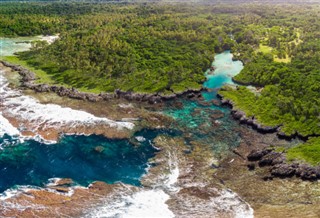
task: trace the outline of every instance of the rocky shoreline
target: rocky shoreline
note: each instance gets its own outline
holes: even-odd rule
[[[237,130],[242,138],[240,145],[234,149],[234,151],[221,161],[215,176],[221,180],[225,186],[237,193],[254,209],[254,217],[319,217],[320,211],[318,206],[320,200],[318,197],[320,193],[319,184],[319,180],[313,180],[314,175],[305,171],[304,175],[297,176],[301,169],[305,168],[313,171],[312,167],[296,163],[294,174],[288,170],[287,172],[283,170],[286,166],[282,159],[285,154],[280,152],[277,148],[290,147],[295,143],[279,139],[275,133],[262,135],[254,130],[239,126]],[[272,166],[270,165],[259,166],[260,159],[262,165],[266,163],[276,164]]]
[[[241,124],[246,124],[253,127],[253,128],[259,132],[264,134],[267,133],[277,133],[281,134],[283,133],[279,133],[281,125],[273,126],[267,126],[260,124],[258,120],[253,116],[254,117],[247,117],[244,111],[233,109],[234,107],[234,103],[230,100],[226,99],[225,100],[221,94],[217,94],[218,98],[222,99],[221,100],[221,104],[224,105],[229,106],[232,110],[231,109],[231,114],[234,119],[239,120]]]
[[[271,175],[263,177],[264,180],[271,180],[275,177],[282,178],[290,178],[295,176],[302,179],[302,180],[315,181],[320,179],[320,166],[314,167],[308,165],[295,162],[293,163],[286,163],[286,158],[284,154],[276,151],[270,148],[259,150],[252,150],[247,157],[248,161],[251,162],[247,165],[250,170],[254,170],[257,166],[262,167],[267,167]]]
[[[22,86],[37,92],[52,92],[57,94],[60,96],[66,96],[75,99],[83,100],[87,100],[93,102],[103,101],[107,101],[113,98],[122,98],[131,101],[146,102],[151,104],[155,104],[181,97],[185,96],[189,98],[201,97],[201,92],[207,90],[203,87],[200,89],[189,89],[183,92],[171,94],[172,95],[162,95],[158,93],[155,94],[137,93],[129,91],[123,91],[118,89],[113,93],[105,93],[95,94],[91,93],[81,92],[74,88],[67,88],[63,86],[50,85],[46,84],[36,84],[35,82],[37,78],[35,73],[19,65],[9,63],[1,60],[0,63],[5,66],[10,68],[20,74],[22,78],[21,80]]]
[[[235,77],[232,77],[232,81],[237,84],[239,85],[248,86],[261,87],[259,88],[263,87],[259,84],[250,82],[245,82],[235,79]]]
[[[269,133],[276,133],[279,138],[289,140],[297,138],[304,141],[308,140],[309,137],[316,137],[320,136],[320,135],[315,134],[309,135],[301,135],[298,131],[293,134],[289,135],[281,131],[281,128],[282,124],[281,124],[274,126],[267,126],[260,123],[259,122],[254,116],[250,117],[247,117],[245,112],[242,111],[238,109],[234,109],[234,102],[228,99],[224,99],[224,98],[221,94],[217,94],[217,96],[221,101],[221,105],[223,105],[227,106],[231,108],[231,114],[234,119],[239,120],[241,124],[245,124],[252,127],[260,133],[264,134]]]
[[[264,177],[263,180],[268,180],[272,179],[276,177],[281,178],[289,178],[295,176],[301,178],[302,180],[315,181],[320,179],[320,166],[314,167],[310,166],[306,164],[302,164],[295,162],[290,164],[286,162],[286,158],[283,153],[277,152],[270,148],[268,148],[261,150],[252,150],[250,154],[246,157],[250,163],[247,165],[249,170],[254,170],[257,166],[262,167],[269,167],[270,175]],[[253,117],[247,117],[244,111],[232,109],[231,114],[233,118],[240,121],[240,124],[245,124],[252,127],[258,132],[263,134],[272,133],[276,133],[277,137],[281,139],[291,140],[297,138],[306,141],[310,136],[303,136],[298,133],[291,135],[287,135],[280,130],[281,125],[275,126],[265,126],[260,124],[258,120]],[[234,104],[231,100],[223,99],[223,96],[219,94],[216,95],[221,99],[221,104],[233,108]]]

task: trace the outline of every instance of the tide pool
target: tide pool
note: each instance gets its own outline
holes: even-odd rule
[[[185,135],[191,135],[190,141],[195,140],[201,143],[209,144],[218,156],[222,153],[229,151],[230,149],[239,145],[240,141],[240,137],[235,130],[238,126],[237,122],[230,118],[230,109],[212,104],[202,104],[196,101],[180,99],[182,100],[175,100],[168,103],[168,107],[164,111],[164,113],[174,118],[176,122],[172,128],[182,129]],[[212,64],[215,68],[213,74],[209,74],[209,69],[206,73],[207,81],[202,85],[212,90],[208,92],[201,92],[204,99],[204,103],[217,99],[217,90],[225,84],[233,84],[232,77],[238,74],[243,69],[243,65],[241,61],[232,61],[233,56],[229,50],[215,56],[215,58]],[[176,101],[180,102],[180,107],[175,107]],[[219,117],[214,117],[214,114],[219,114]]]

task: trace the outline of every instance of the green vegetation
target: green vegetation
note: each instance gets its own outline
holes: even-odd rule
[[[1,57],[0,55],[0,59],[11,63],[14,64],[20,65],[27,69],[28,69],[36,74],[38,79],[37,82],[40,83],[53,84],[56,82],[50,78],[46,72],[40,69],[37,69],[27,64],[27,62],[20,59],[16,56],[9,56]]]
[[[202,16],[203,8],[197,11],[189,7],[176,8],[167,6],[113,5],[78,4],[80,8],[88,8],[92,12],[79,15],[70,14],[66,16],[62,14],[59,18],[59,23],[64,22],[63,26],[56,25],[61,39],[49,46],[42,46],[20,54],[19,59],[26,61],[28,65],[44,71],[57,83],[62,83],[79,89],[84,88],[91,91],[98,91],[111,92],[118,88],[129,91],[154,93],[158,92],[165,93],[180,92],[192,88],[199,89],[205,79],[204,72],[210,65],[215,53],[230,48],[233,43],[228,36],[227,31],[220,28],[214,31],[217,22],[222,24],[226,21],[222,17],[214,23],[209,15]],[[25,9],[9,15],[17,18],[13,19],[17,21]],[[58,10],[51,9],[49,16],[55,17]],[[38,9],[29,9],[37,11],[42,15],[42,7]],[[17,34],[21,35],[17,29],[12,35]],[[54,4],[50,4],[50,8],[54,8]],[[215,37],[219,31],[219,38]],[[78,7],[72,3],[72,7]],[[39,33],[35,29],[34,33]]]
[[[306,162],[313,164],[311,165],[316,165],[320,164],[320,138],[318,137],[316,138],[312,138],[308,140],[308,142],[292,148],[287,151],[287,156],[288,160],[297,160],[295,159],[301,160],[308,161]]]
[[[278,20],[276,26],[270,26],[266,29],[265,34],[261,34],[259,40],[259,45],[254,52],[250,52],[242,53],[239,58],[246,63],[244,69],[233,79],[241,84],[254,85],[261,88],[259,92],[255,93],[244,87],[240,87],[236,89],[226,87],[219,92],[226,98],[231,99],[234,103],[236,108],[243,110],[249,116],[253,116],[259,120],[262,124],[274,126],[281,125],[281,131],[288,135],[292,135],[298,132],[301,136],[315,136],[320,135],[320,61],[320,45],[318,24],[320,25],[319,21],[314,19],[316,11],[319,11],[319,7],[300,8],[300,9],[288,5],[277,12],[282,18],[270,18],[268,22],[272,23],[272,20]],[[289,160],[297,159],[301,159],[312,164],[318,164],[320,159],[319,154],[320,149],[318,137],[314,137],[301,145],[288,150],[288,154]],[[295,12],[293,17],[287,12],[289,7]],[[311,14],[302,15],[302,10]]]
[[[268,28],[267,30],[266,28],[267,35],[268,36],[260,40],[259,49],[258,47],[257,52],[260,52],[264,54],[272,54],[273,56],[273,61],[283,63],[287,63],[291,62],[291,56],[292,56],[297,45],[301,43],[302,41],[300,38],[301,34],[299,29],[294,29],[294,31],[290,31],[290,29],[284,30],[281,28]],[[289,38],[288,36],[289,33]]]
[[[289,135],[299,132],[303,136],[320,134],[320,77],[319,69],[320,69],[320,39],[308,39],[297,48],[295,56],[290,64],[277,63],[272,61],[272,56],[259,54],[249,63],[248,62],[243,71],[235,77],[236,81],[246,84],[252,84],[264,87],[260,95],[255,95],[243,87],[236,90],[221,91],[221,94],[233,100],[238,107],[245,110],[248,114],[256,116],[265,125],[282,124],[281,130]]]
[[[200,88],[205,78],[203,72],[209,67],[215,53],[228,49],[234,50],[244,62],[251,61],[255,51],[261,51],[267,53],[271,49],[273,55],[277,55],[276,61],[283,62],[288,62],[294,53],[292,45],[299,41],[302,32],[292,17],[288,17],[288,11],[296,10],[301,14],[303,10],[290,6],[283,9],[278,5],[278,13],[274,15],[273,8],[269,5],[269,10],[261,10],[260,5],[249,5],[241,4],[236,10],[233,6],[223,5],[218,7],[214,5],[206,6],[199,4],[188,4],[176,6],[168,4],[134,4],[46,3],[18,4],[10,3],[0,9],[2,19],[0,23],[0,35],[8,36],[46,34],[60,33],[60,39],[51,45],[35,46],[33,50],[19,54],[19,59],[31,66],[46,72],[48,76],[40,80],[47,81],[48,77],[56,83],[96,92],[111,92],[118,88],[129,91],[153,93],[157,92],[169,94],[173,92],[180,92],[190,88]],[[284,22],[285,25],[279,25],[279,21]]]

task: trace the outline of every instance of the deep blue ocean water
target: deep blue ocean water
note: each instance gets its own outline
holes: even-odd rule
[[[148,164],[148,159],[154,156],[156,151],[152,146],[151,142],[157,135],[161,134],[176,135],[182,133],[189,136],[189,140],[194,140],[211,145],[214,152],[219,153],[227,150],[239,144],[240,138],[236,131],[234,131],[235,123],[232,119],[229,119],[229,109],[213,105],[205,106],[190,100],[180,100],[183,104],[183,108],[179,109],[173,107],[169,107],[163,112],[176,119],[176,126],[172,126],[172,129],[179,129],[181,132],[169,130],[151,130],[145,129],[135,134],[131,140],[113,140],[94,135],[88,136],[64,136],[57,144],[45,144],[32,140],[28,140],[21,143],[18,140],[6,135],[0,139],[0,193],[9,188],[19,185],[23,185],[44,186],[48,181],[48,179],[56,177],[63,178],[71,178],[77,183],[85,186],[96,180],[103,181],[110,183],[121,182],[134,185],[141,185],[139,180],[146,171]],[[231,52],[227,51],[216,56],[213,64],[216,68],[214,75],[207,75],[208,80],[203,85],[209,88],[219,88],[225,83],[232,83],[231,77],[240,72],[243,67],[241,61],[232,61],[232,57]],[[215,110],[225,113],[225,117],[219,119],[219,123],[214,123],[210,116]],[[209,101],[216,98],[216,90],[203,93],[205,100]],[[140,142],[134,137],[141,135]],[[217,126],[213,131],[212,126]]]
[[[144,140],[139,142],[134,136],[131,143],[129,140],[115,140],[107,139],[102,136],[93,135],[89,136],[65,136],[56,144],[45,144],[32,140],[28,140],[22,143],[10,136],[6,135],[0,139],[0,144],[2,148],[0,151],[0,193],[7,189],[17,185],[25,185],[42,186],[46,184],[50,178],[71,178],[77,183],[85,186],[94,181],[103,181],[110,183],[121,182],[134,185],[140,185],[139,179],[146,171],[148,159],[155,155],[156,149],[151,145],[151,141],[159,134],[167,134],[172,135],[177,134],[169,130],[163,131],[145,130],[135,133],[135,136],[142,136]]]

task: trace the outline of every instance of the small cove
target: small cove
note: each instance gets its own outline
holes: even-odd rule
[[[169,106],[164,110],[164,113],[172,117],[176,120],[175,127],[180,129],[187,135],[189,135],[188,140],[211,145],[213,151],[218,157],[222,154],[239,145],[241,139],[236,130],[239,126],[237,122],[230,117],[230,109],[222,106],[217,105],[210,103],[214,100],[217,100],[217,90],[225,84],[233,84],[232,77],[237,74],[243,69],[243,65],[241,61],[232,61],[233,56],[230,51],[225,51],[225,52],[215,55],[215,59],[212,64],[215,69],[213,73],[206,72],[207,81],[204,83],[204,87],[208,88],[209,92],[202,92],[203,102],[186,99],[174,100],[180,102],[180,107],[174,107],[172,102],[169,102]],[[178,103],[174,102],[175,106]]]
[[[6,134],[0,140],[0,175],[2,179],[0,183],[0,192],[18,185],[44,186],[50,178],[71,178],[78,184],[85,186],[97,180],[109,183],[121,182],[133,185],[140,185],[140,178],[145,173],[148,166],[148,159],[155,155],[156,149],[152,147],[152,140],[160,134],[177,135],[177,133],[169,130],[150,130],[146,129],[134,134],[134,144],[129,140],[111,140],[97,135],[85,136],[65,136],[57,143],[48,145],[34,140],[28,140],[21,142],[17,139]],[[183,105],[181,109],[166,107],[164,113],[174,118],[179,126],[172,126],[172,129],[177,129],[190,136],[186,141],[196,140],[202,143],[209,143],[217,154],[225,152],[239,144],[240,137],[234,129],[238,124],[228,116],[230,109],[213,105],[200,105],[197,101],[179,99]],[[215,68],[214,75],[206,75],[208,79],[203,86],[214,90],[209,92],[203,92],[204,99],[208,102],[216,98],[216,88],[220,87],[225,83],[232,83],[231,77],[240,72],[243,66],[240,61],[233,61],[229,50],[215,56],[213,64]],[[26,39],[18,39],[23,43],[16,43],[17,40],[3,40],[3,47],[5,46],[6,55],[11,55],[15,52],[30,49],[30,44],[24,43]],[[214,123],[210,117],[211,113],[219,111],[225,115]],[[10,51],[10,43],[15,48]]]

